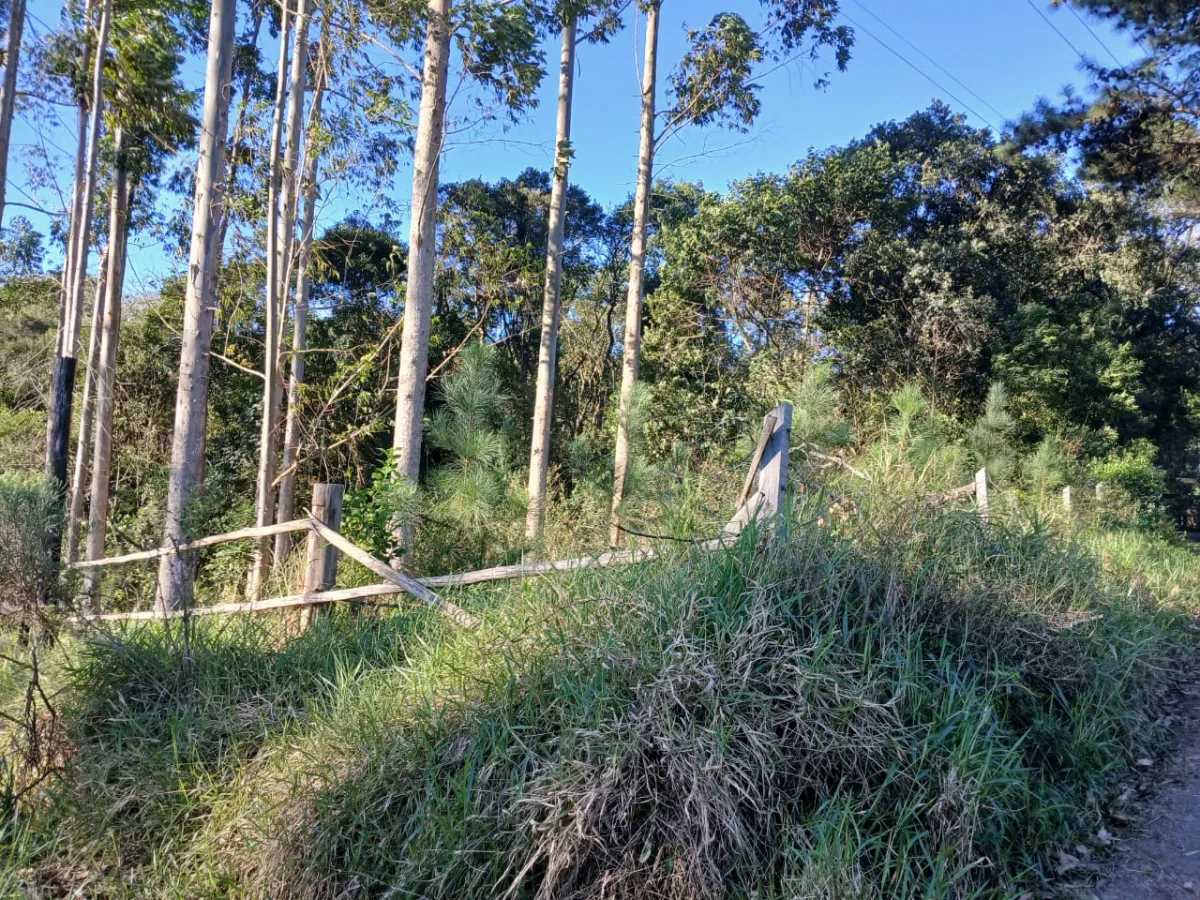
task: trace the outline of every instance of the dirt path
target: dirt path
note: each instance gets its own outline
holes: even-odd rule
[[[1098,900],[1195,900],[1200,897],[1200,684],[1194,684],[1184,690],[1176,713],[1178,741],[1169,758],[1160,768],[1163,777],[1160,793],[1150,801],[1127,834],[1124,829],[1113,833],[1120,846],[1112,862],[1110,879],[1093,889],[1092,896]]]

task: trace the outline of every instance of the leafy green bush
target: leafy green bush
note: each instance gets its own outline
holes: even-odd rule
[[[1123,489],[1134,502],[1146,507],[1150,507],[1161,503],[1166,486],[1166,473],[1155,464],[1157,450],[1150,441],[1140,438],[1127,447],[1116,448],[1092,466],[1092,473],[1097,482]]]

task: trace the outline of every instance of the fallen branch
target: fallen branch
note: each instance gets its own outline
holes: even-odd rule
[[[976,485],[973,481],[971,484],[965,485],[946,492],[931,495],[927,498],[927,502],[931,505],[935,506],[950,502],[962,501],[976,495]]]
[[[870,483],[872,482],[872,478],[868,475],[850,464],[842,458],[821,453],[807,448],[804,452],[808,455],[838,467],[857,477]]]

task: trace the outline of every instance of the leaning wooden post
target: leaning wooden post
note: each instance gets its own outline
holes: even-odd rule
[[[784,509],[787,485],[788,464],[793,407],[790,402],[783,402],[764,417],[763,428],[734,516],[724,530],[726,534],[738,534],[750,520],[763,520],[773,517]],[[781,520],[780,527],[786,534],[786,523]]]
[[[979,469],[975,476],[975,489],[978,513],[981,522],[986,525],[989,521],[989,509],[988,476],[986,467]]]
[[[339,555],[338,548],[330,544],[314,530],[309,531],[307,543],[307,554],[303,588],[305,594],[326,591],[336,583]],[[313,489],[310,509],[312,516],[334,531],[340,531],[344,490],[342,484],[328,483],[313,484]],[[307,627],[318,608],[309,606],[303,609],[300,621],[301,628]]]

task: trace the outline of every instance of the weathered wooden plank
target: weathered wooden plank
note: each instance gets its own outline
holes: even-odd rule
[[[402,588],[419,599],[442,612],[455,623],[465,628],[476,629],[480,624],[477,618],[451,602],[447,601],[412,577],[398,571],[357,546],[341,535],[310,515],[308,520],[312,528],[323,538],[348,556],[384,579]]]
[[[310,592],[258,601],[223,604],[164,613],[152,610],[130,613],[117,613],[73,618],[67,621],[74,623],[85,621],[145,621],[191,615],[196,616],[245,613],[364,600],[413,592],[407,587],[390,583],[318,592]],[[595,556],[498,567],[460,573],[435,576],[412,580],[427,588],[461,586],[524,578],[533,576],[649,561],[658,554],[651,548],[639,550],[613,551]],[[707,552],[730,546],[732,538],[725,536],[695,544],[697,550]]]
[[[786,493],[788,461],[792,415],[792,404],[784,402],[770,412],[764,420],[764,432],[766,439],[762,454],[756,453],[757,466],[752,467],[748,481],[757,478],[757,489],[750,492],[738,506],[733,517],[725,527],[724,534],[736,535],[750,520],[768,518],[783,510]],[[771,426],[768,433],[768,420]]]
[[[165,547],[101,559],[80,561],[72,564],[70,568],[81,569],[89,569],[160,558],[166,556],[209,547],[236,540],[263,537],[285,532],[307,530],[310,526],[307,520],[294,520],[268,526],[250,527],[227,533],[188,541],[173,548]]]
[[[752,456],[743,486],[734,508],[739,510],[749,498],[754,487],[768,442],[774,431],[777,419],[776,414],[773,410],[765,416],[759,438]]]
[[[975,494],[979,518],[983,524],[989,523],[990,513],[989,507],[988,474],[986,468],[982,468],[976,473],[975,480]]]

